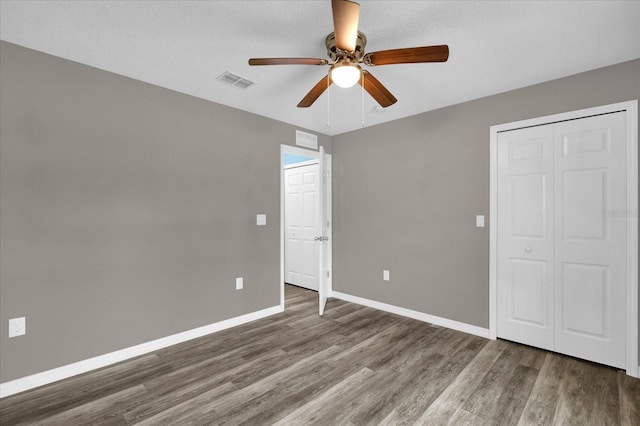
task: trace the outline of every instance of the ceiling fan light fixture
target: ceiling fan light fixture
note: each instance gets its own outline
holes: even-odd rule
[[[357,64],[350,62],[340,62],[333,65],[331,69],[331,78],[334,83],[338,86],[344,88],[348,88],[354,86],[358,82],[361,77],[361,67]]]

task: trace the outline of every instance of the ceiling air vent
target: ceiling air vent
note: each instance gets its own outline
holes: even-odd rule
[[[247,79],[231,72],[227,71],[217,78],[222,81],[241,88],[245,89],[257,83]]]

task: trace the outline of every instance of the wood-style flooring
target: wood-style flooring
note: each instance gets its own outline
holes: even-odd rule
[[[505,341],[492,341],[330,298],[324,318],[317,315],[317,293],[291,286],[286,287],[286,312],[181,344],[95,371],[0,400],[0,423],[4,425],[27,424],[58,425],[295,425],[441,425],[534,425],[538,424],[581,425],[640,425],[640,382],[615,369]]]

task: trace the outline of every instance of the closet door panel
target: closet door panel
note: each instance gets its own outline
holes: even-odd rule
[[[550,125],[501,133],[498,137],[498,242],[498,258],[497,281],[498,311],[497,331],[499,337],[547,349],[553,350],[554,338],[553,275],[553,130]]]
[[[555,260],[555,351],[622,368],[626,365],[626,217],[615,213],[626,211],[626,119],[624,113],[614,113],[555,124],[554,135],[555,158],[554,167],[554,195],[556,231],[554,235]]]

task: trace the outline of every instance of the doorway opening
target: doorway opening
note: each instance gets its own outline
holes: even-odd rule
[[[281,178],[281,213],[280,228],[281,232],[280,263],[280,305],[285,308],[285,282],[318,292],[319,306],[319,315],[323,314],[327,299],[331,291],[332,268],[331,207],[331,155],[325,153],[323,147],[316,151],[281,144],[280,166]]]

